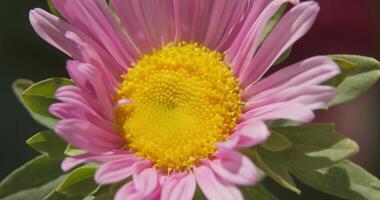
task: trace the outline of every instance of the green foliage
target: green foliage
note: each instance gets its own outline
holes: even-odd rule
[[[64,151],[64,154],[68,156],[76,156],[86,153],[86,151],[81,149],[79,149],[70,144],[69,143]]]
[[[60,193],[64,194],[68,196],[81,196],[85,197],[93,193],[99,186],[95,183],[94,176],[95,173],[97,169],[97,166],[93,166],[87,165],[76,169],[69,174],[57,188],[56,191]]]
[[[286,165],[283,164],[280,159],[276,158],[273,157],[272,153],[260,147],[259,148],[247,150],[243,152],[252,159],[256,166],[260,168],[266,175],[270,177],[283,187],[298,194],[302,193],[301,192],[296,186],[293,179],[290,175],[287,169]]]
[[[37,200],[41,200],[40,196],[44,194],[46,195],[57,185],[62,174],[60,167],[61,161],[57,160],[50,159],[45,156],[39,156],[20,167],[13,172],[0,183],[0,199],[13,200],[20,199]],[[21,198],[27,196],[30,195],[30,197],[26,198]]]
[[[46,130],[48,131],[43,131],[36,134],[27,140],[26,143],[35,150],[41,153],[42,154],[52,158],[62,159],[64,157],[64,153],[63,153],[67,145],[63,140],[58,137],[54,131],[50,130]]]
[[[290,126],[271,126],[271,130],[279,139],[278,135],[287,138],[292,145],[288,148],[266,148],[262,145],[248,151],[244,151],[255,163],[260,168],[271,178],[284,187],[299,194],[300,192],[294,183],[292,176],[294,176],[302,182],[310,186],[332,195],[345,199],[360,200],[376,200],[380,195],[380,181],[360,167],[345,159],[347,159],[358,151],[358,147],[356,143],[340,134],[332,124],[311,124],[310,125]],[[272,146],[276,147],[276,143],[281,147],[285,140],[281,139],[282,142],[272,142]]]
[[[336,106],[354,99],[369,90],[380,78],[380,63],[376,60],[372,58],[360,56],[350,55],[335,55],[330,57],[338,64],[341,69],[341,74],[326,82],[326,84],[336,87],[336,97],[329,103],[329,107]]]
[[[240,187],[240,191],[241,190],[243,195],[246,200],[254,199],[255,200],[278,200],[278,198],[276,197],[265,188],[262,184],[259,183],[254,186],[250,187],[246,186],[242,187]]]
[[[20,102],[23,103],[22,94],[25,90],[33,84],[33,81],[25,79],[16,79],[12,84],[12,88],[14,93]]]
[[[53,14],[58,17],[63,18],[59,12],[53,4],[51,0],[47,0],[47,3],[49,8],[52,13]]]
[[[375,177],[357,165],[351,162],[346,160],[326,168],[315,170],[309,170],[298,168],[290,169],[295,176],[302,182],[312,187],[322,191],[326,193],[340,197],[345,199],[354,200],[378,200],[380,196],[380,180]]]
[[[273,130],[271,132],[271,136],[265,143],[261,144],[262,147],[267,150],[272,151],[283,151],[291,147],[292,146],[292,142],[284,136],[280,134]]]
[[[264,30],[264,32],[261,38],[260,43],[262,43],[272,30],[282,17],[284,14],[287,7],[287,3],[283,4],[275,14],[269,21]]]
[[[284,14],[286,10],[287,6],[286,2],[285,4],[283,4],[275,14],[269,21],[264,30],[264,32],[260,40],[260,44],[262,44],[272,30],[277,24]],[[290,55],[292,51],[292,47],[290,47],[278,58],[274,64],[275,65],[277,65],[281,63],[287,59]]]
[[[66,85],[72,85],[72,81],[68,79],[62,78],[52,78],[34,84],[29,87],[22,92],[22,101],[30,113],[33,118],[38,122],[47,127],[53,129],[58,120],[58,119],[53,116],[49,113],[48,108],[53,103],[58,102],[54,96],[56,90],[60,87]],[[25,84],[21,84],[20,79],[13,84],[16,95],[19,95],[26,85],[28,84],[24,81]]]
[[[288,139],[293,145],[289,148],[282,151],[271,153],[283,163],[291,168],[295,167],[309,169],[316,169],[326,167],[343,160],[358,152],[358,145],[350,139],[346,138],[336,130],[332,124],[312,124],[306,125],[288,127],[272,128],[272,132],[279,134]]]

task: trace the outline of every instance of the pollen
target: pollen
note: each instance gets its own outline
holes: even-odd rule
[[[119,105],[116,111],[116,117],[120,133],[126,141],[125,148],[146,159],[152,161],[156,168],[169,171],[181,171],[186,170],[197,164],[200,160],[211,158],[216,151],[215,144],[228,138],[242,112],[241,89],[229,66],[224,61],[224,54],[209,49],[201,45],[192,43],[179,43],[177,44],[169,44],[150,54],[144,56],[134,64],[123,77],[123,80],[116,95],[116,101],[128,99],[128,104]]]

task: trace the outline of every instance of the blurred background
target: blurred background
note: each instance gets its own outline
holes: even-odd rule
[[[48,8],[44,0],[19,0],[2,2],[2,10],[0,14],[0,105],[0,122],[1,126],[0,139],[0,181],[14,169],[37,155],[34,151],[25,144],[26,139],[44,128],[33,121],[26,111],[17,100],[11,89],[11,83],[18,78],[25,78],[37,81],[51,77],[58,77],[67,76],[64,67],[67,57],[43,41],[34,33],[28,19],[28,13],[30,9],[37,7]],[[364,55],[380,59],[380,0],[316,0],[320,3],[321,11],[315,25],[308,35],[296,43],[291,56],[285,64],[293,63],[312,56],[343,53]],[[336,123],[339,130],[360,144],[361,152],[352,159],[356,162],[380,178],[380,104],[380,83],[365,95],[354,101],[327,111],[319,112],[317,121]],[[270,182],[266,183],[276,187],[275,194],[282,199],[320,199],[327,200],[336,198],[321,193],[300,184],[303,194],[299,197],[288,192]]]

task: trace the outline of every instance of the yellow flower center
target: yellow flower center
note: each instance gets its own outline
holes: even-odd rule
[[[237,119],[241,114],[241,90],[236,79],[232,74],[231,70],[223,61],[223,54],[211,50],[198,44],[186,43],[168,44],[161,49],[143,57],[135,63],[125,75],[116,96],[116,100],[129,99],[131,103],[118,106],[116,113],[116,118],[120,126],[120,132],[126,141],[126,148],[151,161],[160,169],[181,171],[192,167],[196,162],[209,157],[216,152],[215,142],[227,140],[231,130],[235,127]]]

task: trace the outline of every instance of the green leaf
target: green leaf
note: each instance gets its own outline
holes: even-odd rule
[[[267,150],[272,151],[283,151],[291,147],[292,146],[292,142],[288,139],[280,134],[274,131],[272,131],[272,133],[270,137],[265,143],[261,144],[262,147]]]
[[[51,0],[47,0],[48,6],[50,10],[52,13],[53,14],[58,17],[63,18],[61,14],[59,12],[54,5]]]
[[[380,78],[380,63],[376,60],[372,58],[360,56],[348,55],[335,55],[330,57],[338,64],[341,69],[341,73],[337,76],[326,82],[327,85],[331,85],[336,87],[336,96],[329,104],[330,107],[342,104],[351,100],[359,96],[371,88]]]
[[[63,140],[58,137],[55,132],[51,130],[47,130],[36,134],[27,140],[26,143],[31,147],[42,154],[47,156],[51,158],[56,158],[60,159],[64,157],[64,153],[63,153],[67,145]]]
[[[322,169],[316,170],[296,169],[292,169],[292,172],[296,177],[298,179],[305,184],[329,194],[337,196],[345,199],[354,200],[378,200],[380,196],[380,181],[375,177],[362,168],[355,164],[351,162],[346,160],[329,167]]]
[[[68,156],[76,156],[81,155],[85,153],[86,153],[86,151],[81,149],[79,149],[73,146],[72,144],[68,144],[65,150],[64,149],[64,154]]]
[[[264,32],[262,36],[260,42],[261,40],[260,44],[262,43],[272,30],[282,17],[284,14],[287,7],[287,5],[285,2],[277,11],[274,16],[270,19],[264,30]]]
[[[57,187],[56,191],[60,193],[64,194],[68,196],[87,196],[95,192],[99,185],[96,184],[94,179],[94,175],[97,169],[97,166],[89,165],[88,165],[78,168],[70,173],[61,184]]]
[[[263,185],[258,183],[254,186],[248,187],[249,186],[240,187],[240,189],[245,199],[250,200],[248,199],[261,200],[277,200],[278,198],[276,197],[266,189]]]
[[[55,125],[59,120],[53,116],[49,113],[48,108],[52,103],[58,102],[54,96],[57,89],[62,86],[69,85],[73,84],[71,80],[63,78],[51,78],[34,84],[24,91],[22,95],[23,97],[23,101],[29,111],[34,119],[38,122],[47,127],[53,129]]]
[[[38,190],[38,188],[45,188],[44,185],[48,184],[63,174],[61,171],[60,166],[61,161],[55,160],[50,159],[45,156],[40,156],[28,162],[13,172],[0,183],[0,198],[4,198],[13,194],[35,189]],[[45,186],[48,188],[50,186]]]
[[[357,144],[353,140],[346,138],[336,130],[334,125],[330,124],[308,124],[310,125],[305,125],[289,127],[273,128],[271,131],[288,139],[293,145],[289,148],[283,151],[274,153],[274,158],[278,158],[290,168],[296,167],[300,168],[315,169],[327,167],[343,160],[357,153],[359,149]]]
[[[369,90],[380,78],[380,70],[375,70],[363,73],[346,78],[336,89],[336,97],[329,103],[329,107],[336,106],[354,99]]]
[[[1,199],[3,200],[39,200],[44,199],[45,195],[46,196],[63,180],[64,176],[64,175],[60,177],[59,177],[40,186],[26,190],[23,190],[16,193],[8,196],[4,198]],[[67,200],[69,199],[57,198],[54,200]]]
[[[200,188],[198,187],[200,186],[197,186],[195,192],[193,199],[194,200],[207,200],[207,199]]]
[[[280,64],[286,60],[290,55],[292,51],[292,47],[291,47],[287,49],[276,61],[273,65],[277,65]]]
[[[278,183],[284,187],[298,194],[302,193],[301,192],[296,186],[285,165],[278,158],[274,158],[272,153],[260,147],[255,148],[257,149],[247,149],[243,150],[243,154],[244,153],[262,170],[270,177]]]
[[[14,93],[20,102],[23,103],[22,94],[25,90],[33,84],[33,81],[25,79],[16,79],[12,84],[12,88]]]

